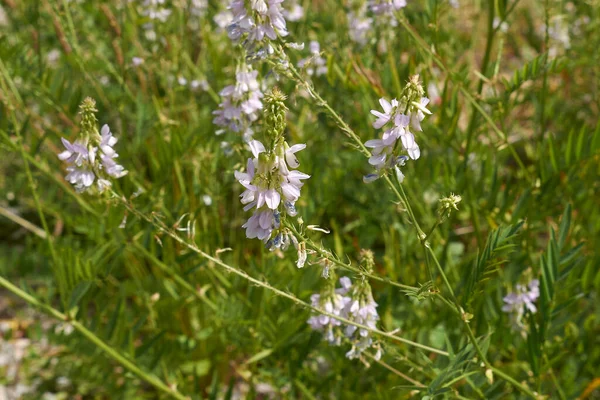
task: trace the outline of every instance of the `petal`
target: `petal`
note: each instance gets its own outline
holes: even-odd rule
[[[383,146],[383,141],[380,139],[374,139],[370,140],[369,139],[366,143],[365,141],[365,146],[370,148],[374,148]]]
[[[380,165],[384,163],[386,159],[386,153],[370,157],[368,163],[374,166]]]
[[[265,199],[267,206],[271,209],[276,210],[279,205],[281,198],[279,193],[274,189],[271,189],[267,191],[265,195]]]
[[[265,148],[263,144],[260,141],[256,140],[252,140],[248,142],[248,144],[255,158],[260,154],[260,153],[265,152]]]
[[[110,134],[110,129],[108,125],[106,124],[104,124],[101,129],[101,134],[102,136],[106,136],[106,135]]]
[[[390,114],[389,113],[392,109],[392,105],[384,98],[380,98],[379,102],[386,114]]]
[[[289,179],[296,179],[300,180],[305,179],[309,179],[310,177],[310,175],[304,173],[296,170],[292,171],[291,170],[288,176]]]

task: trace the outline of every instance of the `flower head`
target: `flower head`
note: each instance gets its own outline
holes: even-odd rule
[[[374,110],[370,111],[376,118],[372,125],[376,129],[384,129],[381,138],[367,141],[364,146],[372,149],[369,163],[376,169],[378,173],[365,176],[364,182],[372,182],[392,168],[399,171],[398,167],[403,166],[408,158],[415,160],[420,157],[420,149],[415,139],[414,131],[422,131],[420,123],[427,114],[432,114],[426,107],[429,101],[424,95],[424,90],[417,76],[412,77],[403,91],[401,98],[389,101],[383,97],[379,101],[383,111]],[[407,156],[399,154],[401,149],[405,151]],[[400,173],[403,179],[404,175]]]
[[[503,299],[504,303],[502,310],[510,315],[513,329],[518,330],[524,330],[524,325],[522,320],[525,310],[527,310],[532,313],[537,313],[537,308],[534,303],[536,302],[540,294],[539,287],[539,280],[533,278],[527,285],[519,284],[516,285],[515,291],[508,293]]]
[[[80,107],[82,116],[80,137],[72,143],[65,138],[61,138],[65,150],[58,155],[59,159],[68,163],[66,179],[73,184],[78,192],[82,192],[92,188],[93,184],[96,180],[98,192],[102,192],[111,186],[110,178],[120,178],[127,174],[126,169],[114,160],[119,156],[113,148],[117,142],[117,138],[113,136],[108,125],[104,125],[99,133],[97,127],[95,103],[91,98],[86,98]]]

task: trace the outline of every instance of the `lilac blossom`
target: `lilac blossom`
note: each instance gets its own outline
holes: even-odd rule
[[[119,164],[114,160],[119,156],[112,147],[117,143],[117,139],[112,134],[108,125],[104,125],[101,130],[100,135],[96,134],[92,135],[92,139],[86,137],[75,141],[71,143],[67,139],[61,138],[65,150],[58,155],[59,159],[69,164],[66,169],[68,173],[65,178],[69,182],[74,185],[77,192],[83,192],[90,189],[95,181],[99,191],[102,192],[111,186],[109,177],[116,178],[120,178],[127,174],[127,171]]]
[[[236,83],[225,87],[220,93],[222,101],[219,105],[219,109],[213,112],[214,118],[213,123],[221,127],[226,128],[233,132],[243,132],[245,139],[250,140],[252,136],[251,124],[259,118],[259,114],[263,107],[262,99],[264,95],[260,89],[260,85],[257,79],[258,71],[249,69],[246,71],[241,71],[236,74]],[[216,134],[222,134],[225,130],[219,130]]]
[[[395,99],[389,101],[383,97],[379,101],[382,111],[372,109],[371,114],[377,118],[372,125],[375,129],[384,129],[381,138],[369,140],[365,143],[365,147],[372,149],[369,163],[376,169],[376,173],[366,175],[363,179],[365,183],[370,183],[391,169],[395,169],[399,179],[405,178],[399,169],[408,159],[417,160],[421,153],[413,132],[418,132],[422,131],[421,123],[427,114],[432,114],[426,107],[429,103],[429,99],[424,96],[424,90],[419,81],[417,76],[413,76],[403,91],[403,95],[399,100]],[[402,149],[407,155],[399,154]]]
[[[277,249],[287,242],[283,236],[285,232],[281,232],[279,220],[282,214],[296,216],[295,203],[299,198],[302,186],[310,176],[295,169],[300,165],[294,153],[306,148],[305,144],[298,144],[290,147],[284,142],[277,145],[273,150],[268,151],[261,141],[251,140],[248,144],[254,158],[248,158],[245,172],[235,171],[235,177],[246,190],[239,196],[245,211],[254,209],[254,213],[243,226],[246,230],[246,237],[251,238],[257,238],[267,243],[271,237],[272,232],[275,228],[278,232],[271,244]],[[299,267],[305,263],[301,262]]]
[[[508,294],[503,298],[504,304],[502,308],[502,311],[510,315],[513,328],[517,330],[522,330],[524,326],[522,319],[525,309],[532,313],[537,313],[537,308],[534,303],[536,302],[540,295],[539,286],[539,280],[535,279],[530,281],[527,285],[519,284],[516,285],[515,291]]]
[[[319,76],[323,75],[327,73],[327,62],[320,54],[320,44],[316,41],[311,41],[309,47],[311,53],[311,57],[305,58],[300,60],[297,65],[301,68],[305,68],[306,72],[311,76]]]

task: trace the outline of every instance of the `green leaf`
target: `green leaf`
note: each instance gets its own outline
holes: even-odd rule
[[[564,245],[569,232],[571,221],[571,204],[568,204],[563,214],[559,228],[558,241],[558,246],[559,250],[563,248]]]
[[[79,303],[83,297],[85,295],[92,285],[92,281],[82,281],[74,288],[71,294],[69,304],[69,312],[72,312],[73,310]]]
[[[249,359],[245,362],[245,366],[259,361],[271,355],[274,350],[272,349],[265,349],[256,354]]]
[[[208,374],[210,370],[211,364],[210,360],[206,359],[202,359],[204,360],[194,361],[188,362],[181,365],[180,370],[187,374],[193,374],[199,377],[204,376]]]

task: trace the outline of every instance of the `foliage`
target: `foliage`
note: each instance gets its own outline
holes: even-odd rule
[[[318,40],[327,73],[317,76],[298,66],[296,76],[275,61],[254,63],[266,85],[277,86],[286,97],[285,141],[308,145],[298,156],[303,171],[311,175],[296,206],[302,219],[288,226],[306,247],[310,258],[303,269],[296,268],[296,251],[268,251],[260,241],[247,239],[242,225],[248,217],[238,199],[242,190],[233,173],[244,169],[249,153],[240,134],[221,134],[213,122],[222,89],[233,82],[247,54],[214,21],[226,5],[212,0],[200,14],[193,11],[197,1],[165,1],[172,14],[161,24],[140,11],[144,1],[0,1],[0,311],[0,348],[25,336],[33,344],[21,359],[16,377],[0,362],[0,384],[14,389],[19,382],[33,389],[24,398],[41,398],[48,392],[67,398],[353,398],[376,399],[399,398],[598,398],[597,367],[600,363],[598,296],[600,292],[600,208],[598,202],[600,167],[600,52],[600,9],[598,2],[514,1],[473,2],[411,1],[393,17],[398,21],[374,26],[362,47],[349,37],[347,12],[362,1],[300,0],[306,15],[297,22],[288,21],[289,42],[306,42],[306,50],[284,49],[292,66],[309,56],[308,42]],[[331,346],[306,323],[313,312],[309,298],[327,285],[322,272],[328,264],[339,275],[370,283],[380,319],[373,334],[386,350],[378,363],[370,352],[349,361],[345,346]],[[399,98],[406,82],[417,73],[427,89],[432,113],[417,134],[422,156],[404,166],[401,185],[386,176],[366,186],[362,176],[371,172],[362,143],[377,136],[369,110],[379,109],[378,98]],[[79,135],[78,105],[87,97],[95,98],[99,124],[107,123],[118,138],[119,161],[130,172],[104,194],[76,193],[64,177],[61,136],[73,142]],[[503,297],[531,279],[541,280],[537,312],[525,311],[522,330],[515,330],[503,308]],[[456,192],[463,200],[443,218],[437,212],[440,198]],[[269,129],[267,118],[255,122],[257,136]],[[149,22],[157,39],[149,40]],[[312,228],[327,227],[329,234]]]

